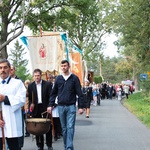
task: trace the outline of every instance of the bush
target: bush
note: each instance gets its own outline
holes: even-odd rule
[[[102,83],[102,77],[100,76],[94,76],[94,81],[96,84],[101,83]]]
[[[150,79],[146,80],[140,81],[140,86],[142,90],[146,96],[150,96]]]

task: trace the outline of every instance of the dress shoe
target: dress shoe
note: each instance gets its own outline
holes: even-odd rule
[[[27,135],[26,133],[24,137],[29,137],[30,136],[29,132]]]
[[[53,150],[53,149],[52,145],[51,147],[48,147],[48,150]]]
[[[89,118],[89,116],[86,116],[86,118]]]
[[[44,149],[40,147],[39,146],[37,150],[42,150]]]

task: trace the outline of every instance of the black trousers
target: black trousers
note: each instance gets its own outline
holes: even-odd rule
[[[21,150],[20,145],[19,147],[19,143],[18,140],[19,142],[18,138],[6,138],[6,141],[8,145],[9,150]],[[2,138],[0,138],[0,150],[3,150],[3,147]],[[6,145],[5,144],[5,146],[6,146]]]
[[[50,130],[49,130],[47,134],[46,132],[46,145],[49,147],[53,146],[52,145],[52,126],[50,126]],[[42,149],[43,149],[44,145],[44,135],[39,135],[41,136],[36,136],[36,145]],[[36,116],[33,117],[38,118],[42,118],[41,113],[45,111],[47,111],[43,109],[43,105],[42,104],[38,104],[38,112]],[[45,115],[44,113],[43,118],[46,118],[46,114]]]
[[[50,129],[46,134],[46,145],[49,147],[53,146],[52,145],[52,127],[51,125]],[[36,145],[42,149],[43,149],[44,145],[44,135],[39,135],[41,136],[36,136]]]
[[[24,144],[24,111],[22,109],[21,113],[22,111],[22,130],[23,136],[22,136],[18,138],[19,142],[19,147],[22,148]]]
[[[126,97],[128,100],[128,93],[126,93]]]
[[[59,137],[62,133],[62,131],[59,117],[53,117],[54,129],[55,135],[54,133],[54,138],[58,138],[58,135]]]

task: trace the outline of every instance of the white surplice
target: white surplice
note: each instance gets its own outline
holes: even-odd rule
[[[5,105],[3,101],[2,104],[2,111],[3,119],[5,123],[4,128],[4,136],[9,138],[12,137],[20,137],[23,135],[22,130],[22,112],[21,107],[24,106],[26,99],[26,89],[22,81],[18,79],[11,78],[10,82],[7,84],[0,84],[0,93],[3,94],[8,97],[10,104],[11,105]],[[0,137],[2,137],[2,133],[1,132],[2,130],[0,129]]]

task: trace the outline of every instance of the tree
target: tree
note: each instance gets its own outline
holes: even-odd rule
[[[101,76],[94,76],[94,82],[97,84],[102,83],[102,79],[103,80]]]
[[[115,65],[119,63],[120,62],[118,61],[123,59],[120,57],[116,58],[116,57],[111,58],[109,57],[105,57],[102,64],[103,76],[104,81],[107,81],[111,83],[119,83],[124,79],[124,75],[123,74],[119,72],[119,73],[115,71],[116,69]]]
[[[23,0],[5,0],[0,1],[0,58],[7,58],[8,56],[7,49],[7,45],[22,33],[26,22],[26,17],[28,13],[29,8],[27,7],[25,9],[25,1]],[[26,3],[28,7],[29,2],[28,4]]]
[[[130,70],[130,74],[133,73],[133,77],[137,82],[138,76],[139,74],[148,71],[150,52],[150,30],[149,26],[150,22],[149,16],[150,12],[150,1],[148,0],[143,1],[137,0],[119,0],[113,1],[115,0],[110,0],[109,10],[110,8],[111,10],[111,18],[110,22],[112,26],[113,31],[121,37],[116,43],[119,47],[119,50],[124,56],[127,60],[126,64],[130,65],[132,69]]]
[[[52,11],[47,11],[47,8],[51,6],[48,3],[46,7],[42,4],[38,3],[40,9],[36,12],[32,12],[32,13],[28,18],[27,25],[36,33],[37,33],[39,24],[35,21],[29,21],[32,19],[34,20],[38,18],[40,19],[40,26],[42,26],[43,30],[46,31],[52,30],[54,26],[54,21],[58,32],[59,31],[62,32],[67,32],[70,41],[75,45],[82,50],[83,50],[83,59],[88,60],[90,59],[93,52],[96,51],[100,51],[102,44],[102,39],[101,41],[102,36],[108,32],[110,30],[108,26],[105,26],[105,23],[107,16],[103,14],[104,5],[100,3],[96,0],[91,1],[83,0],[77,0],[75,1],[69,0],[65,3],[66,1],[57,7],[57,9],[53,9]]]
[[[19,41],[17,40],[14,45],[14,49],[11,49],[10,51],[11,53],[9,54],[9,58],[13,65],[14,66],[16,67],[16,73],[19,78],[24,81],[27,79],[31,79],[31,75],[29,74],[29,70],[27,70],[28,59],[27,61],[24,57],[25,56],[27,52],[25,52],[24,47],[23,49],[22,45],[19,45]]]
[[[45,0],[1,0],[0,3],[0,58],[7,58],[8,56],[7,49],[7,45],[16,38],[22,33],[23,33],[24,26],[27,25],[28,21],[31,22],[32,19],[33,24],[36,23],[36,28],[30,28],[37,32],[38,24],[37,26],[38,19],[41,17],[39,16],[43,17],[43,14],[45,14],[44,18],[45,18],[45,16],[48,21],[44,23],[50,22],[49,19],[52,18],[51,15],[51,10],[58,7],[62,7],[62,5],[68,5],[67,0],[65,2],[62,0],[53,0],[49,1]],[[36,18],[32,18],[32,14],[37,14]],[[48,14],[45,12],[49,12]],[[46,25],[49,26],[49,24]]]
[[[102,38],[104,34],[111,31],[111,26],[107,23],[110,22],[108,16],[112,14],[109,11],[109,1],[101,1],[95,0],[91,1],[83,0],[75,0],[77,1],[69,0],[53,0],[49,1],[45,0],[27,0],[29,1],[23,0],[9,0],[1,1],[0,6],[0,10],[1,26],[0,31],[1,35],[0,40],[0,57],[7,58],[7,51],[6,46],[23,32],[24,26],[27,25],[36,35],[39,30],[39,26],[42,26],[43,31],[49,31],[53,29],[55,24],[57,28],[57,31],[67,32],[70,41],[82,50],[83,50],[83,59],[87,60],[90,62],[96,60],[98,65],[97,67],[100,68],[101,60],[99,56],[101,51],[103,47]],[[93,54],[95,57],[94,59]]]

